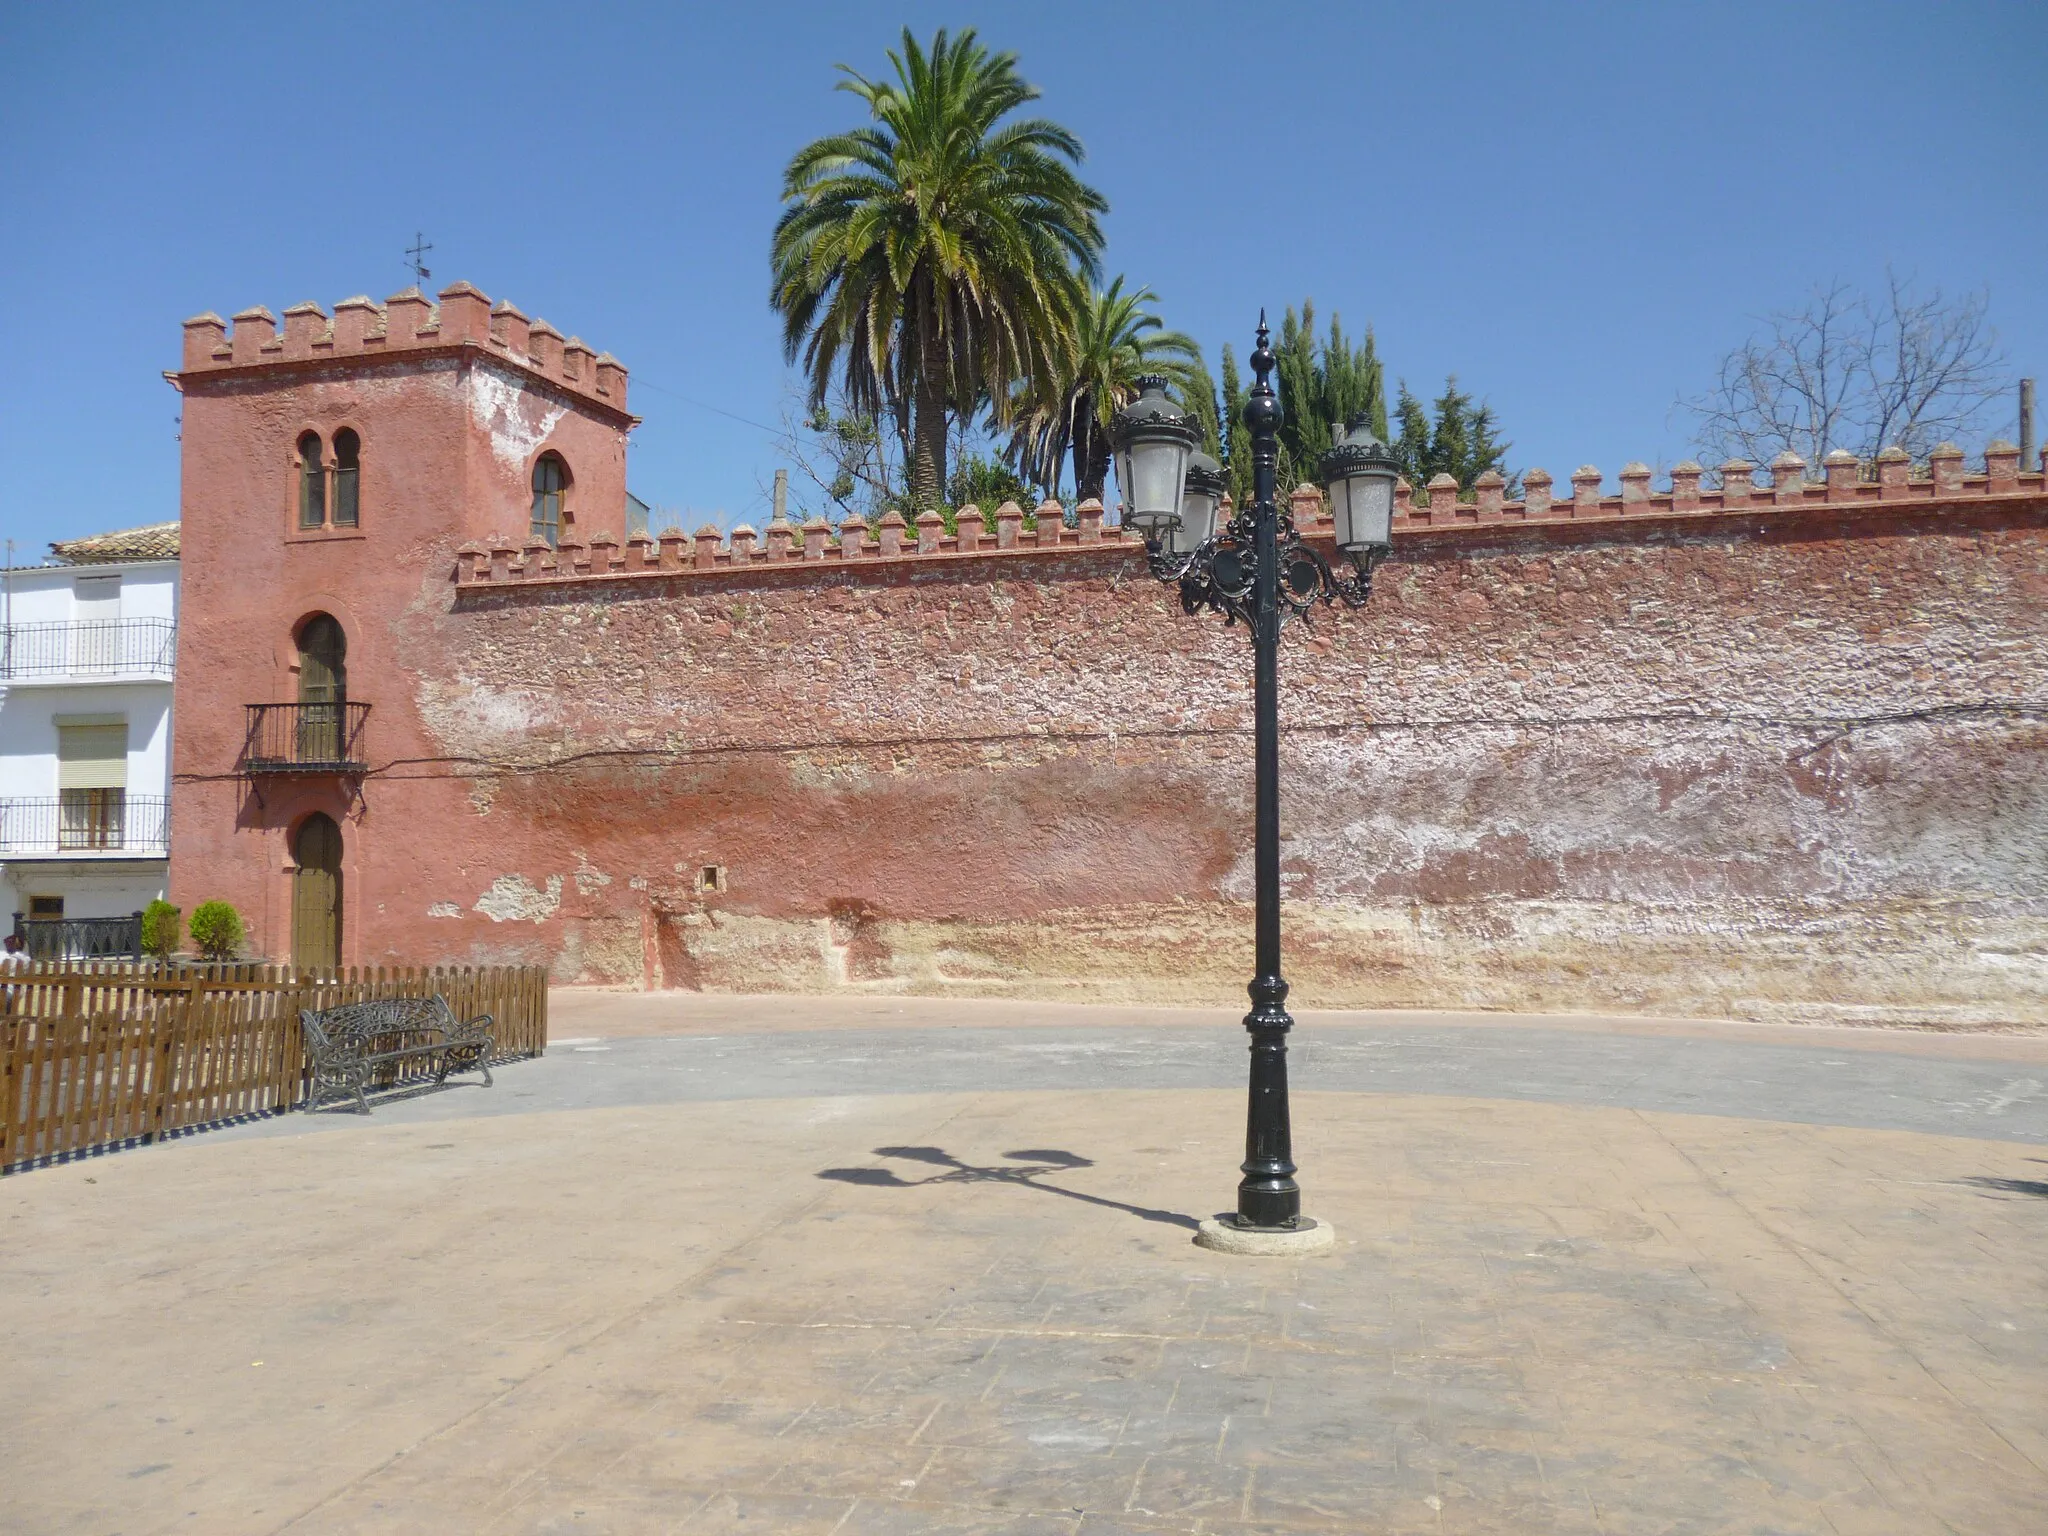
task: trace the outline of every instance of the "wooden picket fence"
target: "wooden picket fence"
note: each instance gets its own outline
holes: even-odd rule
[[[306,1074],[298,1012],[350,1003],[440,993],[458,1018],[493,1015],[494,1061],[543,1054],[547,1030],[547,974],[543,967],[375,968],[317,971],[250,965],[172,968],[90,961],[4,973],[0,991],[0,1171],[290,1108],[304,1099]]]

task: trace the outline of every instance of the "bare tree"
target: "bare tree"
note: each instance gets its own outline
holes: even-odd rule
[[[834,521],[856,512],[871,519],[902,499],[902,456],[893,425],[851,410],[842,393],[836,391],[816,410],[792,390],[786,390],[775,445],[799,473],[794,492],[799,511],[818,510]]]
[[[1711,460],[1737,456],[1762,465],[1789,448],[1815,467],[1833,450],[1846,449],[1867,461],[1894,443],[1918,461],[1942,441],[1959,439],[1981,427],[1983,416],[2008,389],[2008,365],[1988,321],[1988,295],[1982,288],[1950,299],[1938,289],[1919,295],[1910,281],[1888,271],[1885,289],[1873,299],[1838,280],[1817,287],[1803,308],[1766,315],[1759,331],[1723,359],[1714,388],[1680,405],[1696,418],[1699,450]]]

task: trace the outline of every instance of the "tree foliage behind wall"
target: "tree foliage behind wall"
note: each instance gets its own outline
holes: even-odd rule
[[[1511,444],[1499,438],[1497,421],[1491,408],[1457,387],[1456,375],[1451,375],[1433,406],[1424,406],[1401,381],[1395,415],[1398,428],[1391,443],[1404,475],[1421,500],[1421,493],[1437,474],[1447,474],[1457,481],[1461,497],[1469,500],[1475,480],[1488,470],[1499,470],[1507,479],[1507,496],[1519,495],[1519,476],[1506,471],[1506,456]]]

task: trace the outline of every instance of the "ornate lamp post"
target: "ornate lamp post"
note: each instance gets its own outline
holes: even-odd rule
[[[1196,423],[1167,398],[1162,378],[1142,379],[1140,397],[1118,413],[1112,431],[1126,523],[1143,533],[1152,574],[1177,586],[1185,613],[1212,611],[1249,626],[1254,654],[1255,780],[1255,974],[1249,984],[1250,1077],[1245,1156],[1235,1215],[1203,1223],[1196,1242],[1232,1253],[1296,1253],[1328,1250],[1333,1240],[1328,1225],[1303,1217],[1292,1155],[1285,1042],[1294,1022],[1283,1006],[1289,988],[1281,973],[1281,922],[1277,652],[1283,620],[1306,616],[1318,602],[1358,607],[1367,602],[1374,568],[1389,551],[1397,461],[1356,417],[1320,465],[1334,515],[1336,546],[1349,568],[1338,569],[1302,538],[1277,500],[1275,482],[1282,408],[1269,379],[1275,365],[1263,314],[1250,364],[1257,378],[1243,413],[1253,443],[1253,503],[1216,527],[1224,483],[1217,464],[1195,451]]]

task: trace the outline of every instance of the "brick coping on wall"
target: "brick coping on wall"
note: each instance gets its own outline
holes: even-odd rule
[[[596,353],[578,337],[566,337],[543,319],[530,320],[510,302],[496,303],[468,282],[456,282],[440,291],[437,304],[415,286],[391,296],[381,306],[362,294],[337,303],[332,316],[311,301],[286,309],[282,336],[275,316],[262,305],[237,312],[231,325],[212,311],[185,320],[182,371],[167,375],[182,388],[196,382],[272,376],[276,371],[306,371],[342,361],[356,366],[400,359],[413,363],[436,358],[478,354],[637,426],[639,419],[627,411],[628,370],[609,353]]]
[[[1809,529],[1815,534],[1877,517],[1934,531],[1927,519],[1978,510],[2048,512],[2048,450],[2042,472],[2019,472],[2017,447],[1993,442],[1982,474],[1964,474],[1962,450],[1942,444],[1918,478],[1904,454],[1890,450],[1869,467],[1844,452],[1829,455],[1822,481],[1807,480],[1804,463],[1788,453],[1771,464],[1772,486],[1754,486],[1752,465],[1735,460],[1721,466],[1724,488],[1704,489],[1700,465],[1674,467],[1668,490],[1651,492],[1649,468],[1635,463],[1622,470],[1622,494],[1602,496],[1600,472],[1587,466],[1573,473],[1570,497],[1552,498],[1548,473],[1530,470],[1523,499],[1506,502],[1498,473],[1480,477],[1473,502],[1460,502],[1450,478],[1439,475],[1418,503],[1404,480],[1396,490],[1396,549],[1498,541],[1557,543],[1663,537],[1694,530],[1740,535]],[[1026,533],[1019,505],[1006,502],[991,520],[973,505],[959,511],[957,534],[945,534],[939,514],[927,511],[913,523],[892,510],[872,525],[856,514],[840,524],[772,522],[763,534],[744,524],[726,534],[712,525],[617,543],[608,537],[551,548],[541,540],[518,541],[508,535],[463,544],[456,554],[454,579],[460,591],[578,588],[670,578],[753,579],[775,573],[779,584],[866,572],[891,580],[911,569],[1011,568],[1019,575],[1080,575],[1140,559],[1142,544],[1105,520],[1101,502],[1090,499],[1076,509],[1077,526],[1067,526],[1059,502],[1041,503],[1036,533]],[[1317,488],[1302,485],[1290,497],[1294,522],[1311,539],[1328,539],[1332,530]]]

